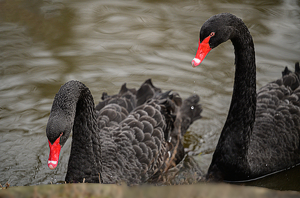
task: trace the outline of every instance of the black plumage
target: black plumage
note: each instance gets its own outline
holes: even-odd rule
[[[124,83],[118,94],[110,96],[105,93],[102,96],[103,101],[95,107],[92,95],[89,90],[83,83],[76,81],[69,81],[61,87],[54,99],[46,130],[46,132],[50,145],[59,138],[61,147],[65,143],[72,129],[73,131],[71,151],[66,178],[66,182],[91,182],[112,183],[125,182],[131,185],[143,183],[151,178],[165,172],[179,161],[182,156],[177,154],[183,151],[183,146],[173,145],[174,142],[180,141],[185,132],[180,129],[186,130],[192,122],[200,118],[200,114],[202,110],[199,101],[199,97],[195,95],[183,101],[183,104],[178,103],[178,94],[169,92],[162,93],[160,89],[153,86],[151,80],[147,80],[138,90],[132,89],[128,89]]]
[[[207,179],[232,181],[253,179],[282,170],[290,168],[300,163],[300,150],[299,146],[300,136],[300,97],[299,93],[300,89],[299,76],[299,64],[297,63],[295,67],[295,72],[291,72],[287,68],[281,73],[283,77],[262,87],[256,93],[256,70],[254,44],[252,38],[248,29],[242,20],[231,14],[227,13],[223,13],[214,16],[207,20],[203,25],[200,32],[200,42],[208,42],[210,50],[211,49],[230,39],[234,47],[236,69],[232,99],[227,119],[222,131],[207,174]],[[197,66],[204,59],[199,52],[199,59],[195,58],[192,65]]]

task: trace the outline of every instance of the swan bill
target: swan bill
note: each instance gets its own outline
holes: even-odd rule
[[[54,161],[48,160],[48,166],[51,170],[55,169],[58,163],[58,161]]]
[[[198,49],[196,53],[195,57],[192,61],[192,65],[193,67],[197,67],[205,58],[207,55],[211,50],[212,49],[209,44],[209,39],[210,41],[211,36],[206,37],[201,43],[199,39],[199,42]]]
[[[196,58],[195,57],[192,61],[192,66],[194,67],[198,66],[201,62],[200,59]]]
[[[61,146],[59,142],[60,142],[60,138],[62,134],[61,134],[53,144],[48,140],[50,151],[49,157],[48,160],[48,167],[52,170],[56,168],[58,164],[60,152],[61,150]]]

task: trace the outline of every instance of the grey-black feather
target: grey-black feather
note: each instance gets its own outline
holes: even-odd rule
[[[253,40],[248,29],[242,20],[231,14],[227,13],[223,13],[214,16],[209,19],[203,24],[200,34],[200,41],[208,37],[211,32],[215,32],[209,41],[210,48],[213,48],[226,41],[231,40],[234,47],[236,68],[233,92],[228,115],[222,131],[207,174],[207,179],[234,181],[253,179],[282,170],[290,168],[300,163],[300,149],[299,145],[300,137],[300,99],[298,93],[300,89],[299,78],[299,64],[296,62],[295,72],[292,72],[286,68],[282,73],[282,77],[276,81],[269,83],[261,88],[256,93],[256,74],[255,53]]]
[[[73,128],[72,144],[67,173],[65,180],[68,182],[75,182],[112,183],[125,182],[129,184],[138,184],[146,182],[159,173],[165,172],[176,164],[175,159],[171,157],[176,154],[177,150],[173,149],[176,145],[173,146],[168,140],[176,130],[177,113],[187,105],[179,105],[174,102],[172,93],[168,92],[162,93],[160,89],[153,86],[151,80],[147,80],[137,91],[134,89],[128,89],[124,84],[118,94],[110,96],[105,93],[102,96],[103,101],[95,107],[92,95],[89,90],[83,83],[76,81],[71,81],[63,85],[55,97],[49,118],[46,133],[49,140],[52,143],[62,135],[60,141],[62,147]],[[195,112],[187,114],[189,121],[185,124],[184,129],[187,129],[192,122],[200,118],[201,108],[198,100],[194,100],[193,104]]]

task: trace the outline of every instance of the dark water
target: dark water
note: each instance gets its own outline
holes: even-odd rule
[[[179,93],[185,98],[194,93],[200,94],[203,107],[203,119],[193,124],[185,138],[185,145],[190,154],[205,172],[208,167],[229,107],[233,83],[233,48],[229,41],[211,52],[200,67],[192,68],[190,63],[196,51],[200,26],[212,15],[223,12],[231,12],[244,20],[254,39],[256,51],[257,71],[257,83],[259,87],[281,76],[281,72],[286,65],[292,68],[295,62],[300,60],[300,4],[298,0],[280,0],[246,1],[242,3],[236,0],[225,1],[221,0],[151,1],[147,0],[113,1],[24,0],[0,1],[0,184],[9,183],[13,186],[33,185],[55,183],[64,180],[71,140],[63,147],[59,167],[53,171],[47,168],[47,160],[49,152],[45,129],[53,98],[60,86],[69,80],[74,79],[84,82],[91,90],[97,103],[100,99],[102,92],[117,93],[120,86],[125,82],[131,87],[138,87],[145,79],[152,78],[155,85],[165,90],[171,89]],[[270,180],[276,182],[276,177]]]

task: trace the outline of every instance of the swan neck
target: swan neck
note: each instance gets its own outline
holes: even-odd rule
[[[251,135],[255,119],[256,101],[256,76],[255,53],[252,38],[245,25],[238,31],[240,32],[237,36],[232,38],[231,40],[234,46],[235,54],[235,74],[232,98],[227,119],[224,126],[209,170],[208,175],[212,175],[220,173],[221,177],[230,180],[237,180],[241,173],[246,178],[249,176],[250,170],[247,158],[248,147],[250,143],[250,135]],[[237,178],[234,178],[236,174]]]
[[[96,179],[100,173],[101,165],[101,159],[100,161],[101,153],[101,145],[95,143],[99,143],[100,138],[96,119],[96,114],[95,110],[94,101],[89,89],[81,83],[75,81],[75,85],[71,89],[73,91],[66,95],[70,95],[70,105],[71,107],[70,112],[74,115],[73,122],[74,122],[73,127],[72,144],[67,173],[65,180],[68,182],[83,182],[82,179],[91,177],[91,173]],[[82,166],[89,167],[87,173],[82,171]],[[86,182],[94,182],[94,180],[86,180]]]
[[[234,46],[235,56],[235,73],[233,91],[231,103],[228,118],[234,118],[234,120],[244,123],[244,125],[239,125],[240,127],[239,131],[246,133],[250,133],[252,130],[249,131],[249,127],[252,129],[253,124],[255,120],[256,100],[256,75],[255,52],[252,37],[249,32],[245,25],[243,26],[246,28],[240,28],[244,31],[239,31],[240,33],[238,37],[231,39]],[[250,134],[244,134],[246,138]]]

